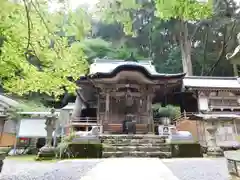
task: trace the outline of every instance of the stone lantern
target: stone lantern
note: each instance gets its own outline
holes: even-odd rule
[[[52,135],[56,128],[56,124],[57,118],[55,113],[55,109],[51,109],[51,114],[47,116],[46,115],[46,120],[45,125],[46,125],[45,129],[47,133],[46,141],[45,145],[41,148],[38,154],[38,158],[51,158],[55,157],[55,149],[52,145]]]
[[[206,129],[207,133],[207,155],[212,156],[221,156],[223,153],[222,149],[218,146],[217,145],[216,138],[217,126],[216,122],[213,121],[215,120],[211,120],[208,122],[207,123]]]

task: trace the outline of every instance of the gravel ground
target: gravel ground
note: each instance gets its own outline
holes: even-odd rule
[[[229,180],[228,172],[227,171],[226,162],[224,158],[208,159],[204,158],[200,159],[192,158],[194,159],[187,158],[189,159],[169,159],[163,160],[164,164],[172,171],[175,176],[179,178],[179,180]]]
[[[72,163],[72,162],[50,163],[46,163],[26,162],[22,162],[11,160],[5,160],[2,172],[0,176],[0,180],[78,180],[82,177],[90,170],[97,165],[100,161],[101,160],[84,160]]]

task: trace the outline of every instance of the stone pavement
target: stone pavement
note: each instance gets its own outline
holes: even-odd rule
[[[57,163],[37,162],[30,162],[6,159],[5,162],[2,173],[0,175],[0,180],[110,180],[110,178],[116,180],[130,180],[134,179],[141,180],[145,179],[153,180],[157,179],[158,180],[230,180],[227,171],[226,162],[224,158],[194,158],[172,159],[142,158],[111,158],[107,159],[93,159],[65,160]]]
[[[176,159],[172,158],[174,159],[163,159],[162,161],[174,174],[176,176],[181,180],[228,180],[230,179],[228,173],[225,158],[182,158]]]
[[[113,180],[111,179],[118,180],[135,180],[133,179],[142,180],[150,179],[153,180],[179,180],[162,162],[162,161],[157,158],[113,158],[109,159],[106,159],[102,162],[100,163],[83,177],[81,180]]]

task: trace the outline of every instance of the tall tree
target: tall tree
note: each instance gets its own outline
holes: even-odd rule
[[[0,61],[0,81],[4,88],[8,92],[20,95],[28,94],[34,92],[42,93],[57,97],[62,94],[67,89],[68,92],[75,92],[75,85],[74,81],[82,74],[86,72],[88,68],[88,64],[83,51],[78,41],[69,45],[67,37],[62,36],[63,31],[72,35],[75,28],[78,29],[76,36],[79,40],[84,37],[89,30],[90,24],[85,17],[84,13],[80,13],[78,17],[73,17],[70,11],[69,15],[68,13],[71,23],[68,24],[64,23],[66,16],[66,11],[57,11],[52,13],[48,11],[48,1],[44,0],[24,0],[19,3],[14,3],[7,0],[0,0],[1,5],[0,20],[1,18],[0,31],[1,42]],[[68,81],[70,76],[73,81]]]
[[[123,0],[118,0],[112,1],[102,0],[99,4],[99,8],[102,13],[104,18],[107,20],[111,19],[113,21],[121,22],[124,26],[125,32],[132,35],[135,35],[134,28],[135,24],[141,20],[146,24],[150,23],[153,19],[151,15],[155,13],[156,16],[168,21],[173,19],[177,20],[175,22],[179,23],[178,27],[179,31],[179,35],[178,38],[181,50],[182,58],[183,70],[189,75],[193,75],[192,68],[191,54],[192,38],[188,28],[189,20],[192,23],[199,23],[199,20],[208,18],[212,13],[212,2],[202,3],[195,0],[167,0],[169,1],[161,0],[154,0],[149,3],[149,1]],[[148,16],[143,18],[144,17],[138,14],[145,10],[149,11]],[[149,4],[153,4],[153,7],[149,6]],[[197,31],[197,27],[193,33],[193,34]]]

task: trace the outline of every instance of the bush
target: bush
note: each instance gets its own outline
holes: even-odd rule
[[[194,143],[196,144],[174,144],[170,145],[172,146],[171,150],[172,148],[172,157],[203,157],[203,154],[202,149],[200,145],[201,144]]]
[[[11,151],[12,147],[0,147],[0,152],[6,153],[7,154]]]
[[[38,149],[33,147],[29,148],[27,148],[26,154],[29,155],[34,155],[38,153]]]
[[[62,158],[101,158],[102,156],[102,144],[89,144],[73,143],[69,143],[64,142],[60,143],[57,149],[57,153],[56,151],[57,157]]]
[[[69,150],[73,153],[74,157],[79,158],[101,158],[102,156],[102,144],[75,144],[71,143],[73,144],[69,144]]]
[[[83,142],[77,143],[73,142],[73,140],[76,136],[74,132],[71,132],[67,137],[66,135],[58,145],[55,152],[57,157],[62,159],[63,158],[101,158],[102,156],[102,144],[84,143]]]

